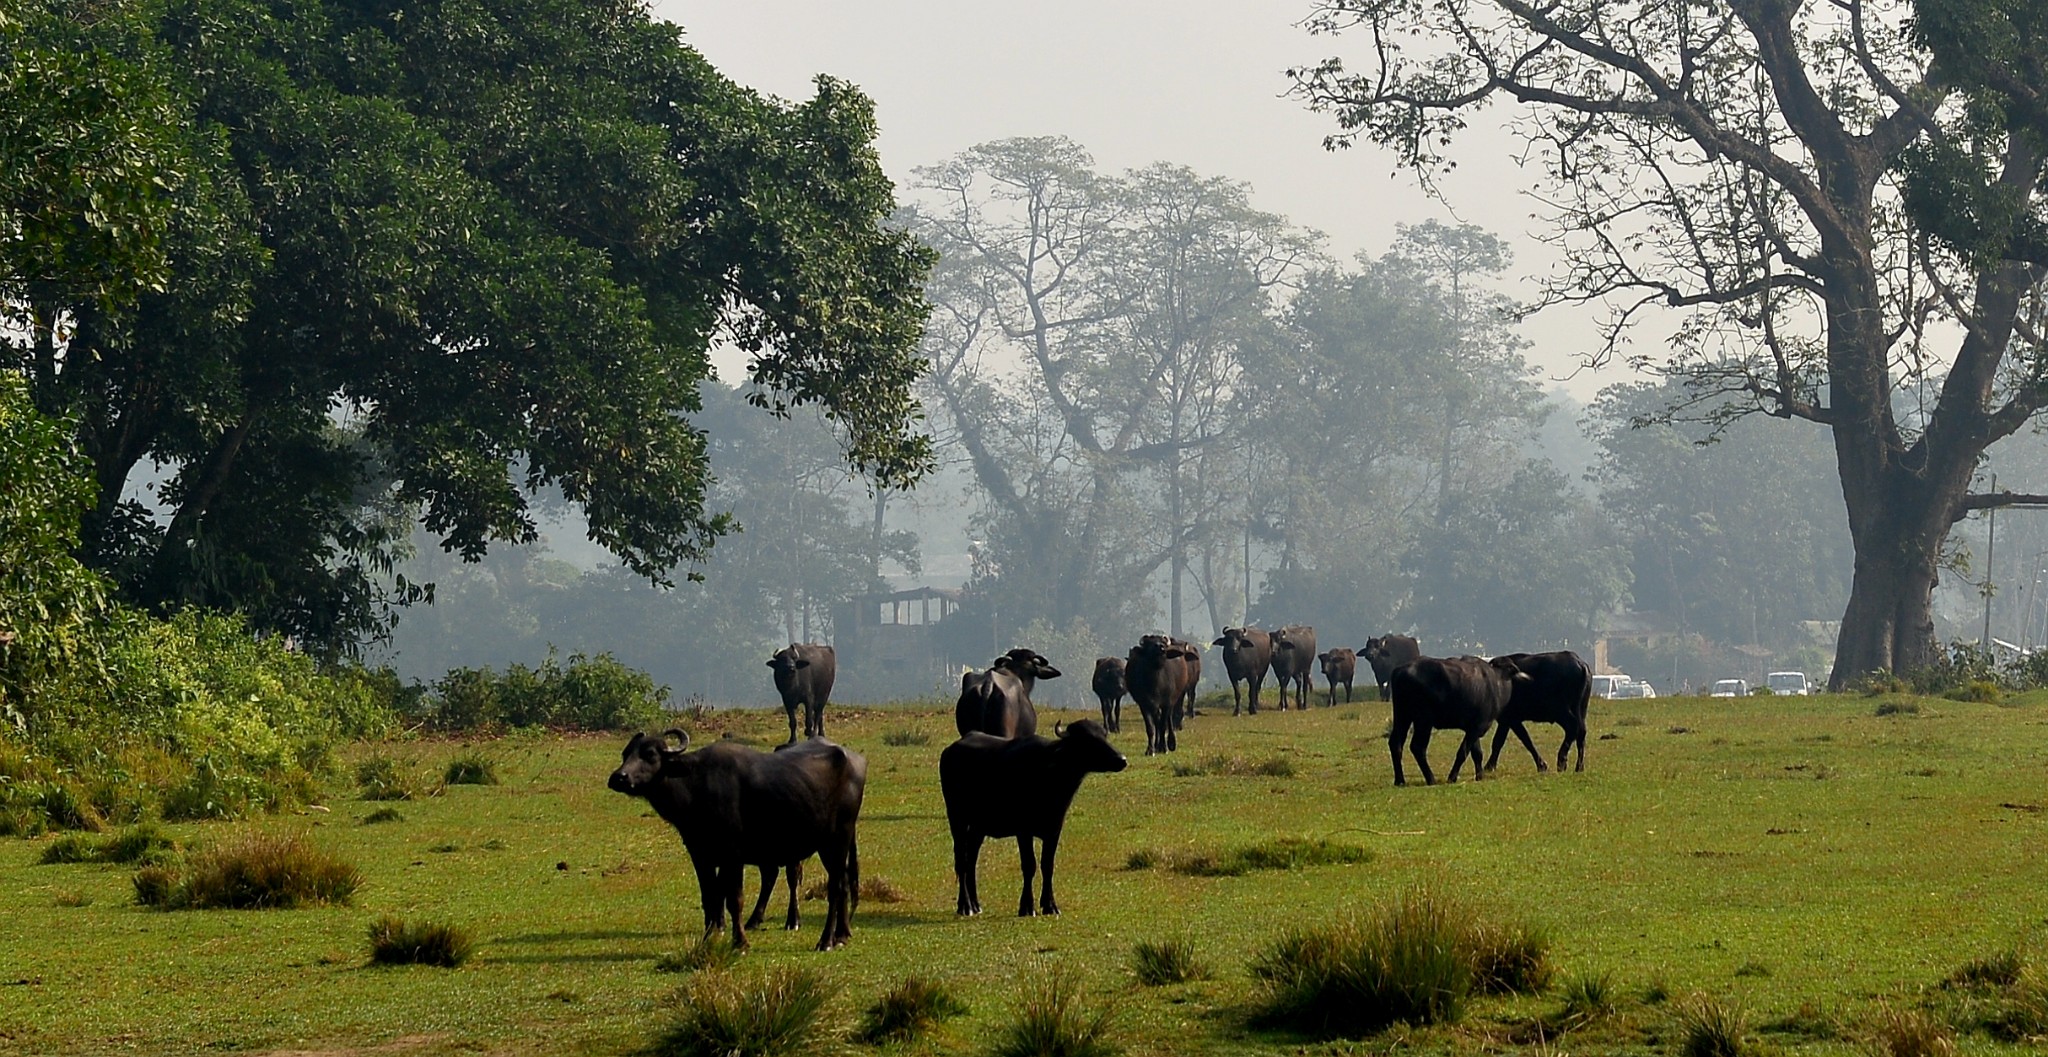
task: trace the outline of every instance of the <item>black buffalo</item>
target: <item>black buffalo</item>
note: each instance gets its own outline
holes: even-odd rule
[[[1124,659],[1113,657],[1100,657],[1096,662],[1091,688],[1098,698],[1102,714],[1102,723],[1111,733],[1120,732],[1121,700],[1127,693]]]
[[[1426,755],[1432,729],[1453,729],[1465,732],[1448,779],[1453,783],[1468,756],[1473,764],[1475,781],[1484,777],[1481,737],[1508,705],[1516,683],[1530,680],[1511,663],[1501,659],[1490,661],[1475,657],[1424,658],[1396,669],[1391,676],[1392,723],[1387,737],[1397,787],[1405,785],[1400,744],[1414,730],[1410,750],[1428,785],[1436,783]]]
[[[1043,873],[1038,912],[1052,916],[1060,913],[1054,893],[1054,872],[1058,843],[1069,807],[1087,773],[1123,771],[1129,761],[1111,745],[1101,724],[1085,719],[1057,731],[1055,740],[1034,736],[1003,739],[975,732],[962,737],[940,754],[940,778],[953,845],[958,890],[956,912],[962,916],[981,913],[977,881],[978,856],[985,838],[1017,837],[1023,882],[1018,914],[1025,917],[1034,914],[1032,892],[1034,872]],[[1034,857],[1032,838],[1042,841],[1042,857]]]
[[[802,711],[804,737],[824,737],[824,710],[836,678],[836,654],[834,646],[792,643],[772,656],[766,665],[773,670],[773,682],[781,696],[789,724],[789,743],[797,741],[797,716]]]
[[[1389,700],[1389,681],[1392,672],[1401,666],[1420,659],[1422,655],[1417,640],[1408,636],[1390,634],[1386,636],[1369,638],[1365,646],[1356,651],[1357,656],[1366,660],[1374,674],[1381,701]]]
[[[685,752],[688,734],[674,728],[659,736],[636,733],[622,752],[622,765],[609,776],[610,789],[644,799],[680,834],[697,875],[708,937],[730,913],[735,947],[747,943],[740,915],[745,866],[786,867],[818,854],[827,876],[828,911],[818,950],[830,949],[847,942],[859,884],[856,827],[864,793],[866,760],[859,754],[822,739],[812,739],[770,754],[732,741],[720,741],[694,752]]]
[[[1202,669],[1202,647],[1191,640],[1175,638],[1171,641],[1186,652],[1186,662],[1188,666],[1188,675],[1182,699],[1175,711],[1174,725],[1176,730],[1183,728],[1184,718],[1198,715],[1195,704],[1198,695]]]
[[[1298,709],[1309,708],[1309,695],[1312,691],[1312,678],[1317,658],[1316,637],[1313,627],[1296,625],[1279,629],[1271,634],[1273,648],[1271,669],[1278,685],[1280,710],[1286,710],[1290,685],[1295,688],[1295,704]]]
[[[1175,712],[1184,698],[1190,675],[1188,659],[1191,651],[1164,635],[1145,635],[1126,658],[1125,677],[1132,701],[1140,709],[1147,731],[1147,755],[1177,750]]]
[[[1543,757],[1538,753],[1524,724],[1533,722],[1558,724],[1565,734],[1557,756],[1557,769],[1562,772],[1574,743],[1578,748],[1576,771],[1583,771],[1588,709],[1591,689],[1591,671],[1582,659],[1571,650],[1536,654],[1518,653],[1501,656],[1529,678],[1527,683],[1517,683],[1511,700],[1500,716],[1487,766],[1489,772],[1495,767],[1508,734],[1512,731],[1530,752],[1540,772],[1548,769]]]
[[[1264,630],[1248,627],[1225,629],[1212,645],[1223,647],[1222,659],[1233,693],[1233,716],[1238,715],[1243,701],[1240,695],[1240,683],[1249,683],[1249,712],[1257,714],[1261,689],[1272,661],[1273,648],[1271,636]]]
[[[1056,678],[1062,674],[1045,657],[1028,648],[1015,648],[994,660],[987,670],[963,674],[961,692],[956,704],[956,729],[962,735],[978,731],[1000,737],[1017,737],[1035,733],[1036,716],[1030,695],[1037,680]]]
[[[1331,707],[1336,704],[1336,688],[1340,682],[1344,685],[1346,703],[1350,703],[1355,673],[1355,652],[1348,648],[1334,648],[1317,656],[1326,682]]]

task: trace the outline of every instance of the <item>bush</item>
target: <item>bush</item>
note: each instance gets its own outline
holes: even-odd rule
[[[821,1047],[832,1034],[822,1016],[835,989],[814,971],[782,968],[752,982],[722,970],[695,974],[666,1003],[673,1020],[649,1051],[662,1057],[771,1057],[809,1053]]]
[[[457,755],[446,767],[443,780],[445,785],[496,785],[500,782],[495,759],[478,750],[470,750]]]
[[[670,718],[666,710],[669,689],[656,684],[649,675],[620,663],[607,652],[591,657],[579,652],[571,655],[565,668],[552,652],[536,669],[512,664],[501,674],[490,669],[464,668],[452,670],[435,683],[431,694],[420,700],[421,717],[439,729],[453,731],[481,731],[530,726],[576,731],[611,731],[659,726]]]
[[[1746,1040],[1748,1029],[1745,1016],[1739,1008],[1700,995],[1682,1004],[1678,1013],[1681,1038],[1678,1052],[1684,1057],[1743,1057],[1751,1051]]]
[[[1121,1050],[1112,1037],[1115,1011],[1106,1005],[1092,1010],[1083,1005],[1084,988],[1075,977],[1056,970],[1026,983],[1009,1020],[996,1027],[989,1052],[995,1057],[1112,1057]]]
[[[385,965],[420,964],[452,968],[462,965],[472,955],[475,944],[470,934],[458,927],[428,922],[408,922],[388,914],[372,924],[368,931],[372,963]]]
[[[1360,1037],[1402,1022],[1420,1025],[1454,1022],[1461,1018],[1467,998],[1482,987],[1533,987],[1536,976],[1548,980],[1547,956],[1540,934],[1528,928],[1490,925],[1470,908],[1431,889],[1412,889],[1374,908],[1370,914],[1349,914],[1330,925],[1288,933],[1256,957],[1250,970],[1266,987],[1257,1020],[1319,1035]]]
[[[1210,978],[1210,969],[1197,958],[1192,941],[1183,937],[1161,941],[1139,941],[1134,948],[1132,965],[1134,973],[1140,983],[1147,986],[1160,986]]]
[[[138,903],[163,909],[289,909],[306,905],[348,904],[362,877],[350,864],[317,849],[304,836],[249,834],[207,849],[189,859],[183,870],[171,865],[150,865],[137,872],[134,879]]]
[[[922,1036],[943,1021],[966,1013],[968,1008],[941,981],[914,975],[886,992],[864,1011],[854,1035],[856,1040],[871,1045],[910,1041]]]

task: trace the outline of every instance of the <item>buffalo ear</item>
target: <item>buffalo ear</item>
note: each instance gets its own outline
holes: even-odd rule
[[[1321,662],[1326,662],[1330,661],[1333,655],[1334,651],[1318,654],[1316,659]]]
[[[1223,646],[1227,645],[1227,638],[1217,638],[1210,644],[1216,646]]]
[[[801,658],[796,661],[794,666],[797,668],[805,668],[811,666],[811,660]]]
[[[772,668],[776,668],[777,664],[776,660],[771,658],[770,660],[766,662],[766,666]]]

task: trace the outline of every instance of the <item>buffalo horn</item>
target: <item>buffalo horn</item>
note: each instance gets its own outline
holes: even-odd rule
[[[1063,721],[1056,721],[1055,728],[1055,737],[1063,737]]]
[[[664,731],[662,735],[662,741],[665,748],[671,736],[678,740],[677,748],[673,751],[680,752],[687,748],[689,737],[688,732],[678,727],[673,727]]]

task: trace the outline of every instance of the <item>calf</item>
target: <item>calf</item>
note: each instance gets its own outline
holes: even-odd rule
[[[1023,881],[1018,916],[1033,915],[1033,873],[1043,872],[1038,912],[1052,916],[1060,913],[1054,893],[1054,870],[1059,839],[1069,807],[1087,773],[1122,771],[1129,763],[1109,742],[1104,728],[1092,720],[1081,720],[1063,730],[1057,725],[1054,740],[1030,735],[1007,740],[979,733],[965,735],[942,752],[939,765],[941,785],[953,842],[957,890],[956,913],[963,916],[981,913],[977,880],[978,855],[985,838],[1017,837]],[[1042,868],[1033,853],[1032,838],[1042,841]]]
[[[1127,691],[1125,679],[1125,660],[1114,657],[1102,657],[1097,659],[1091,686],[1100,703],[1103,725],[1110,733],[1120,732],[1120,719],[1121,701]]]
[[[1308,708],[1308,695],[1312,690],[1312,677],[1317,653],[1315,630],[1308,626],[1287,626],[1271,634],[1273,648],[1271,668],[1278,685],[1281,710],[1286,710],[1290,684],[1296,688],[1295,704],[1298,709]]]
[[[789,743],[797,741],[797,718],[800,708],[803,715],[803,736],[808,737],[824,737],[824,711],[836,677],[836,652],[834,646],[792,643],[773,655],[766,665],[773,670],[774,683],[781,697],[789,723]]]
[[[1391,676],[1392,723],[1387,738],[1397,787],[1405,785],[1400,746],[1413,728],[1410,750],[1428,785],[1436,783],[1426,755],[1432,729],[1455,729],[1465,732],[1448,779],[1453,783],[1468,756],[1472,762],[1475,780],[1484,779],[1483,755],[1479,740],[1507,706],[1516,684],[1530,679],[1504,658],[1490,661],[1475,657],[1424,658],[1396,669]]]
[[[1147,732],[1147,755],[1178,750],[1173,713],[1184,698],[1189,675],[1188,662],[1189,651],[1164,635],[1145,635],[1128,654],[1125,669],[1126,682],[1133,702],[1140,710]]]
[[[1233,716],[1238,715],[1243,702],[1240,696],[1240,683],[1249,683],[1249,712],[1257,714],[1261,689],[1272,660],[1273,646],[1268,632],[1253,627],[1238,628],[1226,628],[1213,644],[1223,647],[1223,663],[1233,691]]]
[[[1029,697],[1036,680],[1056,678],[1062,674],[1045,657],[1028,648],[1015,648],[992,662],[988,670],[963,674],[961,694],[956,703],[956,728],[961,735],[977,731],[1000,737],[1016,737],[1035,733],[1035,710]]]
[[[623,751],[621,765],[609,778],[610,789],[646,800],[680,835],[697,874],[707,937],[718,929],[729,912],[735,948],[747,944],[740,911],[745,866],[784,867],[818,854],[827,876],[828,912],[817,949],[832,949],[850,940],[850,917],[858,891],[857,821],[864,794],[866,760],[859,754],[817,738],[770,753],[727,740],[687,753],[688,733],[673,728],[658,737],[636,732]]]
[[[1390,634],[1386,636],[1369,638],[1365,646],[1357,650],[1357,656],[1365,658],[1374,674],[1380,698],[1384,702],[1390,697],[1389,680],[1392,672],[1401,666],[1422,658],[1418,642],[1413,637]]]
[[[1355,672],[1355,652],[1348,648],[1334,648],[1317,656],[1326,681],[1331,707],[1335,706],[1337,685],[1340,681],[1344,686],[1346,703],[1350,703]]]
[[[1202,670],[1202,648],[1193,641],[1176,638],[1171,641],[1185,651],[1188,674],[1183,698],[1176,710],[1174,726],[1176,730],[1182,729],[1185,718],[1199,714],[1195,707]]]
[[[1524,724],[1534,722],[1558,724],[1564,731],[1564,739],[1558,751],[1557,769],[1562,772],[1574,743],[1578,746],[1577,771],[1582,772],[1591,684],[1591,672],[1583,660],[1570,650],[1536,654],[1514,653],[1496,659],[1510,662],[1529,679],[1516,684],[1512,698],[1500,716],[1486,770],[1493,771],[1508,734],[1512,731],[1531,754],[1540,772],[1548,770],[1542,755],[1538,753]]]

